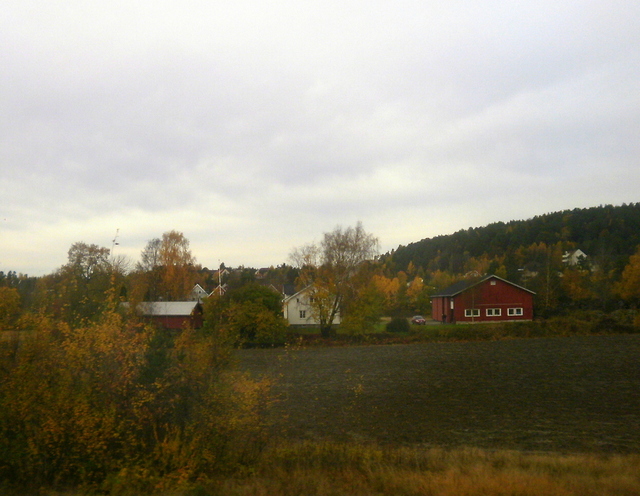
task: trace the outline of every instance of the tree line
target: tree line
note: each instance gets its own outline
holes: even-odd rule
[[[296,248],[290,255],[288,262],[270,268],[258,278],[256,268],[210,269],[200,266],[189,247],[189,240],[179,231],[170,231],[148,241],[136,263],[114,254],[113,250],[84,242],[73,243],[68,252],[68,262],[51,274],[36,278],[9,272],[0,274],[0,323],[5,328],[16,327],[21,317],[41,313],[74,326],[93,321],[101,312],[125,300],[135,304],[144,301],[187,300],[196,282],[209,292],[223,284],[225,296],[210,309],[210,315],[226,315],[227,322],[234,321],[240,340],[265,340],[269,335],[280,342],[286,325],[281,319],[281,302],[277,302],[286,289],[311,287],[312,310],[324,335],[336,332],[333,323],[339,311],[345,332],[363,333],[373,329],[381,316],[405,316],[430,313],[430,295],[466,277],[491,273],[535,291],[535,306],[538,317],[578,309],[595,309],[607,311],[633,307],[639,303],[637,253],[640,242],[640,204],[605,206],[546,214],[529,220],[498,223],[420,241],[379,256],[377,239],[359,224],[346,228],[338,227],[324,235],[321,242]],[[576,265],[565,263],[564,254],[579,248],[588,255]],[[273,315],[275,320],[256,334],[248,329],[265,324],[267,315]],[[263,287],[239,291],[249,285]],[[238,316],[254,315],[253,320]]]
[[[490,257],[509,257],[520,248],[542,243],[548,246],[560,243],[566,248],[578,247],[592,257],[607,258],[620,268],[640,243],[640,202],[616,206],[609,205],[589,208],[568,210],[541,215],[527,220],[515,220],[507,223],[499,222],[480,227],[461,230],[453,234],[424,239],[396,249],[382,257],[391,262],[395,270],[406,270],[410,263],[425,270],[444,270],[454,273],[461,273],[468,258]],[[521,267],[508,265],[507,270],[512,271]]]

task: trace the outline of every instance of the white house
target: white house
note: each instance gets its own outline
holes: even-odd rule
[[[294,294],[285,298],[283,302],[284,319],[288,321],[289,325],[309,325],[307,326],[319,325],[319,321],[314,317],[311,305],[312,291],[312,287],[309,286]],[[341,323],[339,311],[335,317],[333,322],[334,326]]]
[[[573,251],[568,251],[564,252],[563,257],[563,263],[567,265],[574,266],[584,263],[587,259],[587,255],[580,249],[577,249]]]
[[[199,284],[195,284],[190,296],[190,299],[194,301],[201,301],[207,298],[209,295],[205,289]]]

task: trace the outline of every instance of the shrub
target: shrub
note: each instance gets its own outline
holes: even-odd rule
[[[110,314],[100,323],[76,329],[44,320],[30,338],[0,343],[0,479],[17,485],[63,486],[71,484],[107,488],[134,482],[143,490],[145,484],[174,484],[194,479],[201,475],[231,470],[249,462],[258,454],[264,442],[263,414],[267,404],[268,382],[255,382],[230,370],[230,347],[212,333],[187,329],[173,337],[159,336],[157,331],[134,324],[125,325],[118,315]]]
[[[214,334],[225,334],[237,347],[256,345],[260,346],[273,345],[282,345],[286,341],[287,323],[281,314],[281,303],[279,294],[265,287],[254,284],[249,284],[229,293],[222,297],[208,298],[205,304],[205,322],[204,327]]]
[[[396,317],[391,320],[391,321],[387,323],[386,328],[387,332],[409,332],[411,327],[409,322],[406,318]]]

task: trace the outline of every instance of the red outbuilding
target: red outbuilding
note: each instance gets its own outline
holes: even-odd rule
[[[180,301],[176,302],[164,301],[159,302],[143,302],[137,305],[137,313],[146,319],[153,322],[160,327],[171,330],[180,330],[189,327],[196,329],[202,327],[203,323],[203,305],[198,301]],[[123,308],[128,308],[129,304],[125,302],[121,304]]]
[[[432,318],[443,323],[463,323],[509,321],[524,321],[533,319],[533,300],[534,292],[494,275],[487,275],[481,278],[465,279],[431,296],[432,302]]]

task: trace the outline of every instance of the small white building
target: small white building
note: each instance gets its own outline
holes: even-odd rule
[[[582,250],[578,249],[572,251],[566,251],[563,255],[563,263],[570,266],[575,266],[586,262],[587,256]]]
[[[292,295],[285,298],[283,302],[284,319],[288,321],[289,325],[310,326],[319,325],[319,322],[315,316],[311,304],[313,296],[312,286],[309,286]],[[334,326],[341,323],[339,311],[335,317],[333,322]]]
[[[208,297],[209,295],[205,289],[199,284],[195,284],[190,296],[190,299],[194,301],[202,301]]]

